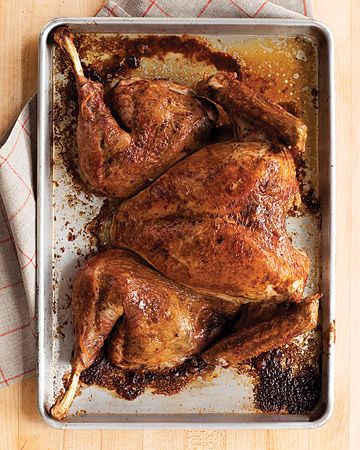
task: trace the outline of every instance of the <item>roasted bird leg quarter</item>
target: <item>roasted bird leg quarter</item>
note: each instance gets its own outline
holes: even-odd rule
[[[135,370],[160,370],[178,365],[187,358],[202,351],[233,321],[239,308],[228,302],[199,295],[174,283],[141,263],[139,258],[124,250],[109,250],[94,257],[81,268],[74,281],[72,304],[75,339],[71,381],[63,399],[51,409],[51,415],[58,420],[63,419],[67,414],[74,396],[81,371],[93,364],[108,337],[107,353],[111,362],[119,367]]]
[[[217,119],[217,110],[212,103],[195,95],[192,91],[181,85],[164,80],[152,80],[130,79],[120,81],[113,92],[114,107],[120,119],[129,132],[121,128],[104,102],[104,89],[102,84],[87,79],[84,75],[72,36],[67,28],[60,28],[55,34],[54,39],[69,56],[75,74],[78,94],[79,111],[76,135],[80,170],[85,180],[96,193],[125,198],[133,195],[167,170],[172,165],[208,141]]]
[[[277,307],[272,318],[264,321],[244,324],[238,331],[222,339],[203,353],[202,357],[208,364],[224,366],[223,367],[236,366],[241,363],[264,352],[272,350],[281,346],[289,342],[294,338],[316,327],[318,317],[319,301],[320,295],[315,295],[304,299],[300,304],[282,304]]]
[[[237,79],[237,75],[232,73],[220,72],[199,83],[197,89],[200,94],[208,98],[221,105],[228,114],[234,126],[235,134],[239,126],[240,129],[244,121],[259,128],[272,142],[278,138],[289,147],[294,157],[304,152],[307,138],[307,127],[300,119],[292,115],[279,105],[251,89],[244,83]]]

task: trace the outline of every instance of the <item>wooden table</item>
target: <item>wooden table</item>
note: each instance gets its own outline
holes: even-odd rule
[[[320,429],[308,431],[63,431],[53,430],[43,423],[35,409],[36,386],[35,377],[0,391],[0,448],[5,450],[24,449],[87,449],[152,449],[163,450],[187,449],[191,450],[232,449],[332,449],[340,450],[360,448],[360,382],[360,298],[360,225],[360,128],[358,124],[360,112],[360,88],[355,84],[360,77],[360,0],[315,0],[315,17],[330,26],[335,36],[336,50],[337,151],[337,280],[336,398],[335,411],[330,421]],[[0,81],[0,136],[16,117],[21,108],[36,89],[37,71],[37,45],[39,31],[48,20],[57,16],[91,16],[101,7],[103,0],[14,0],[0,0],[0,37],[1,46]]]

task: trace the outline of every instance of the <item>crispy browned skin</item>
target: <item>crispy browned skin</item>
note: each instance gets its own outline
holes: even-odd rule
[[[79,58],[73,43],[73,38],[67,29],[62,28],[56,32],[55,39],[67,53],[71,59],[77,82],[79,109],[77,128],[77,143],[80,169],[85,180],[94,191],[105,195],[126,198],[136,193],[178,161],[208,141],[217,118],[216,108],[207,100],[199,98],[189,88],[164,80],[127,79],[119,82],[113,93],[114,107],[129,132],[123,130],[113,116],[104,101],[104,90],[102,84],[89,80],[84,76]]]
[[[92,364],[109,333],[115,327],[108,346],[108,356],[116,366],[134,369],[160,369],[177,365],[190,356],[203,350],[222,330],[225,323],[231,319],[238,308],[227,302],[217,299],[210,299],[190,291],[165,278],[160,274],[142,264],[137,257],[124,250],[109,250],[94,257],[83,266],[77,275],[74,283],[72,304],[75,333],[75,346],[73,362],[73,369],[85,368]]]
[[[167,277],[204,293],[239,302],[271,300],[281,301],[286,300],[301,301],[309,269],[309,259],[306,254],[294,248],[286,232],[286,216],[299,194],[293,158],[287,149],[273,153],[268,143],[224,143],[207,146],[175,165],[150,186],[132,198],[121,204],[113,220],[111,231],[112,244],[117,247],[125,247],[139,254]]]
[[[246,322],[238,331],[231,335],[222,339],[216,344],[204,352],[202,356],[207,363],[224,367],[235,366],[248,359],[259,355],[264,352],[277,348],[287,343],[292,339],[316,327],[318,315],[319,299],[320,295],[315,295],[304,300],[299,304],[283,304],[278,306],[275,311],[273,317],[264,321],[252,323]]]
[[[239,130],[238,134],[242,134],[243,121],[248,122],[252,126],[259,129],[272,141],[279,139],[290,148],[293,155],[294,156],[305,151],[305,147],[307,136],[307,127],[302,121],[288,112],[279,105],[273,102],[264,96],[250,89],[247,85],[236,78],[236,74],[223,72],[219,72],[198,84],[197,90],[200,94],[209,98],[221,105],[228,114],[234,125],[235,131]]]

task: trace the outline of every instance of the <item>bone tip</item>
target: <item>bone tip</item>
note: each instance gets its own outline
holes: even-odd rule
[[[80,371],[74,371],[71,375],[69,382],[64,394],[58,397],[55,403],[50,410],[50,415],[55,419],[60,421],[66,418],[73,401],[76,391],[78,385],[78,381],[80,376]]]
[[[56,30],[54,34],[54,41],[59,45],[62,47],[64,47],[66,40],[69,39],[72,41],[73,41],[73,37],[68,27],[61,27]]]
[[[60,404],[57,404],[52,407],[51,406],[50,413],[51,417],[55,419],[56,420],[61,421],[65,419],[67,417],[69,409],[62,404],[62,402],[58,403]]]

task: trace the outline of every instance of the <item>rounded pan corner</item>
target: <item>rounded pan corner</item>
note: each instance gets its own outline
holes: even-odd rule
[[[56,18],[52,19],[44,25],[40,33],[39,38],[40,42],[46,42],[49,35],[54,29],[62,25],[66,25],[68,23],[68,19],[64,18]]]
[[[312,19],[310,19],[310,22],[312,26],[313,26],[322,33],[328,43],[329,43],[332,49],[334,41],[332,30],[331,32],[331,30],[327,25],[322,22],[318,20]]]
[[[321,21],[313,19],[311,19],[311,22],[326,35],[331,39],[333,39],[333,35],[331,30],[328,25]]]
[[[65,429],[66,425],[65,424],[55,420],[51,418],[47,412],[43,403],[41,399],[39,398],[37,405],[37,409],[42,420],[49,426],[55,429]]]
[[[333,413],[334,407],[334,401],[333,399],[329,399],[324,409],[318,417],[310,422],[309,423],[309,428],[312,429],[316,429],[321,427],[325,425],[330,419]]]

